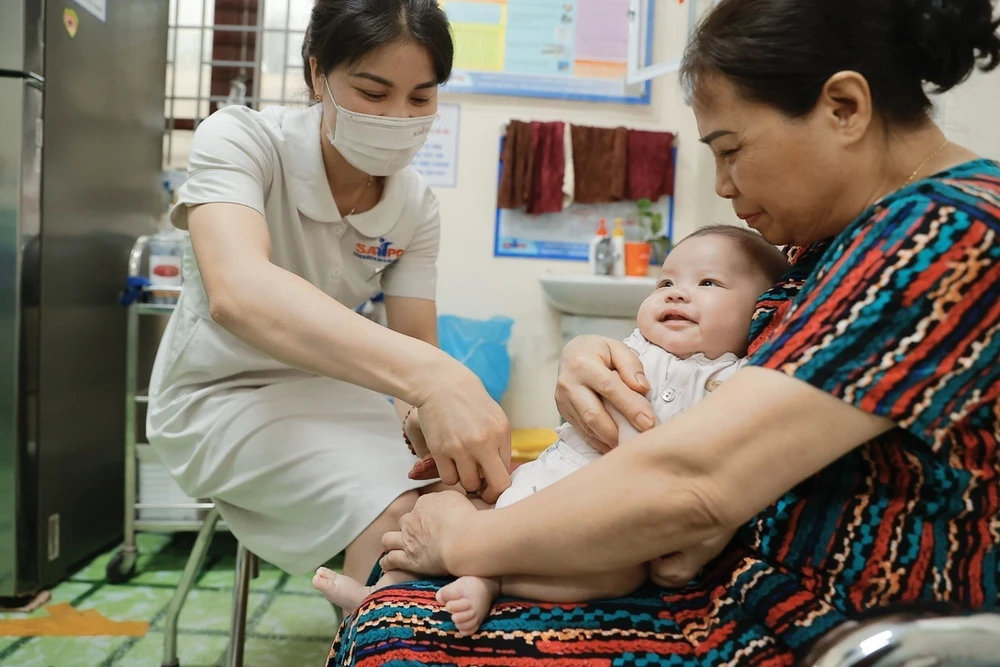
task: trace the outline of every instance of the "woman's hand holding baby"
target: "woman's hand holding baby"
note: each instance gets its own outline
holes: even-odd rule
[[[379,563],[385,571],[400,570],[431,576],[451,574],[448,561],[456,541],[461,538],[463,528],[478,511],[467,498],[457,491],[445,491],[421,496],[410,513],[400,518],[400,530],[387,533],[383,536],[383,546],[387,552]]]
[[[595,448],[604,454],[618,445],[618,428],[602,404],[601,396],[618,409],[640,433],[653,427],[655,419],[651,406],[645,395],[650,389],[638,356],[622,342],[598,336],[580,336],[569,342],[564,349],[561,359],[555,397],[560,414]]]
[[[657,585],[666,588],[680,588],[690,583],[704,567],[708,563],[720,554],[730,542],[735,533],[727,533],[682,550],[655,559],[651,562],[650,571],[650,578]]]

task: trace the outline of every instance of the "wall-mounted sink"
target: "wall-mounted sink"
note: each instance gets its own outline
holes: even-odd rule
[[[543,292],[550,305],[565,314],[590,317],[634,319],[640,304],[655,288],[655,277],[615,277],[585,274],[547,274],[540,277]]]

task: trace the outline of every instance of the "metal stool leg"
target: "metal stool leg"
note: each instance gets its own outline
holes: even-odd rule
[[[232,622],[230,644],[228,652],[227,667],[243,667],[244,648],[246,633],[246,621],[250,579],[256,577],[257,567],[257,558],[241,544],[238,549],[236,562]]]
[[[205,518],[185,567],[181,580],[168,607],[165,623],[164,634],[164,640],[163,667],[178,667],[179,663],[177,655],[177,639],[178,621],[181,610],[198,574],[202,569],[215,529],[220,517],[217,509],[212,509]]]

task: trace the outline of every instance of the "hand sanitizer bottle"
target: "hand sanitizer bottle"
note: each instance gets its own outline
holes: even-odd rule
[[[623,220],[619,218],[615,220],[615,228],[612,234],[612,246],[614,257],[614,264],[613,275],[618,276],[625,276],[625,232],[623,226]]]

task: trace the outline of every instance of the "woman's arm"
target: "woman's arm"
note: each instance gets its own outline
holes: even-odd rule
[[[386,294],[384,301],[387,325],[392,330],[438,347],[437,311],[435,302],[428,299],[390,296]],[[412,410],[413,406],[404,400],[396,398],[393,403],[401,422],[405,427],[418,456],[424,457],[428,452],[422,433],[419,428],[418,414],[416,410]]]
[[[480,468],[489,486],[483,496],[494,500],[510,482],[500,451],[509,447],[509,424],[499,407],[492,400],[473,373],[431,344],[380,326],[340,304],[307,281],[271,263],[269,234],[263,215],[246,206],[220,203],[200,205],[189,210],[188,222],[192,243],[214,320],[244,342],[289,365],[396,397],[423,408],[425,432],[431,422],[437,437],[434,447],[436,458],[452,460],[458,473],[453,476],[442,469],[442,480],[449,485],[461,482],[468,491],[480,488]]]
[[[696,406],[539,493],[503,510],[473,513],[462,511],[453,497],[424,496],[401,522],[402,533],[388,533],[384,542],[391,551],[383,560],[383,566],[431,573],[444,570],[456,575],[492,576],[514,574],[570,576],[615,569],[673,552],[736,528],[789,489],[854,448],[894,426],[889,420],[868,414],[798,380],[775,371],[746,367]]]
[[[192,243],[214,320],[243,341],[289,365],[321,375],[331,377],[420,404],[425,401],[436,373],[464,375],[442,351],[415,338],[400,336],[345,307],[302,278],[270,262],[270,237],[263,216],[246,206],[219,203],[193,207],[188,214]]]
[[[384,302],[387,324],[390,329],[397,332],[438,347],[437,312],[436,303],[432,300],[404,297],[396,297],[385,295]],[[394,404],[401,421],[405,418],[413,406],[402,399],[395,399]]]

